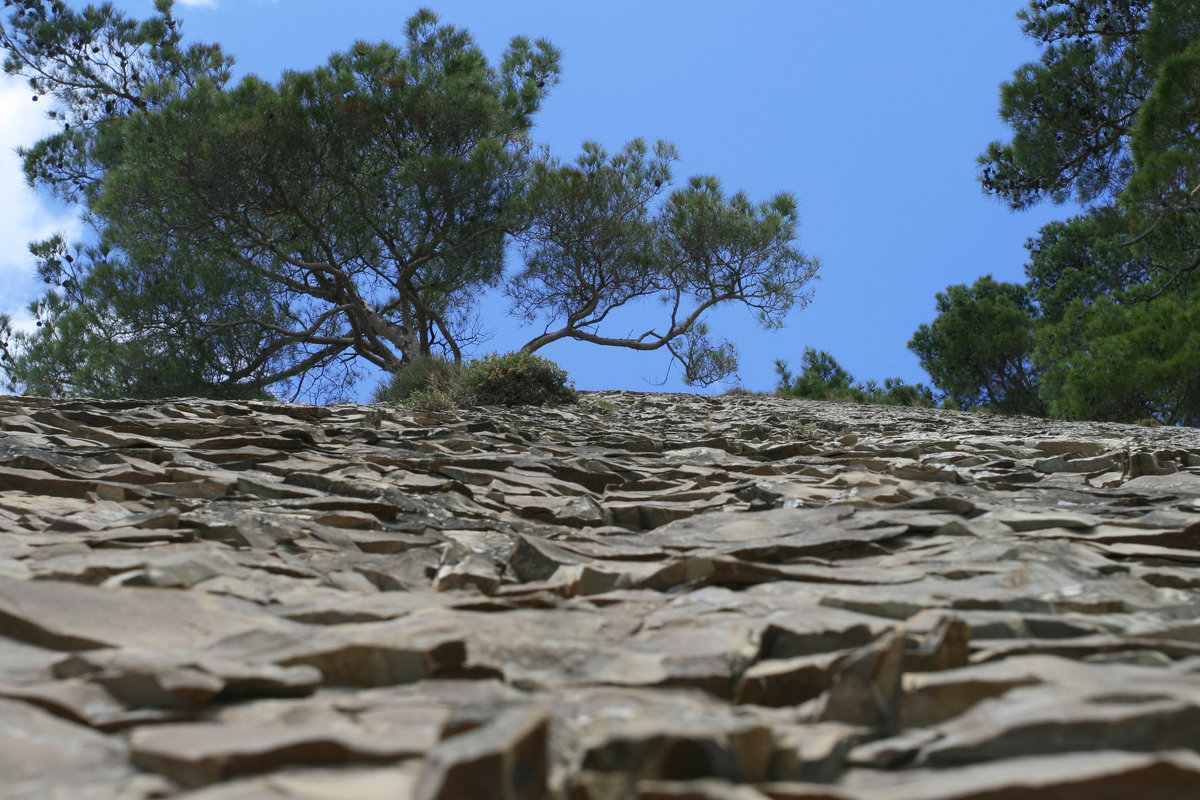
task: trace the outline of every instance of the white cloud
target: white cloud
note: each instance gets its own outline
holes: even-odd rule
[[[26,184],[20,160],[15,151],[18,146],[30,145],[53,130],[53,124],[43,116],[45,109],[31,101],[31,92],[23,81],[4,75],[0,79],[0,208],[5,210],[0,216],[0,313],[9,314],[17,327],[29,329],[34,325],[26,306],[40,294],[41,286],[36,277],[34,262],[28,251],[28,242],[62,232],[71,238],[83,229],[77,215],[55,207]]]
[[[219,5],[219,0],[177,0],[180,5],[197,8],[215,8]]]

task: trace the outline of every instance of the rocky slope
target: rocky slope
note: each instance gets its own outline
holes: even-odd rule
[[[588,393],[577,407],[423,413],[388,407],[209,402],[59,401],[0,397],[0,796],[11,798],[543,798],[936,800],[998,798],[1200,797],[1200,434],[1194,430],[1087,424],[752,397],[612,393]]]

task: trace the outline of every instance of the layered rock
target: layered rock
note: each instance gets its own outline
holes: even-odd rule
[[[601,392],[571,407],[418,412],[386,406],[0,399],[0,782],[6,797],[187,798],[817,798],[1200,797],[1200,435],[1195,430],[1081,423],[743,396],[712,397]]]

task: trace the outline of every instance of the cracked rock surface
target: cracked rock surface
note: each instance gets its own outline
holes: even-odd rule
[[[310,406],[270,402],[49,400],[0,396],[0,796],[7,798],[374,798],[568,800],[946,800],[1200,797],[1200,431],[735,396],[714,397],[598,391],[574,406],[422,412],[380,405]]]

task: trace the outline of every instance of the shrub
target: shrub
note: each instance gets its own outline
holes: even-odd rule
[[[836,398],[844,402],[851,402],[916,407],[933,407],[936,403],[932,389],[920,383],[913,385],[906,384],[899,378],[886,378],[882,387],[874,380],[869,380],[864,383],[855,383]]]
[[[455,389],[455,396],[460,402],[470,405],[540,405],[547,403],[573,403],[577,401],[577,393],[570,383],[566,372],[552,361],[524,351],[518,351],[505,354],[491,354],[469,363],[464,369]]]
[[[785,361],[777,360],[775,367],[780,380],[775,393],[781,396],[831,401],[926,407],[935,405],[935,398],[931,389],[922,384],[908,385],[898,378],[886,378],[882,387],[876,381],[857,382],[828,352],[806,347],[802,359],[803,372],[795,377],[788,369]]]
[[[374,402],[399,402],[426,410],[435,410],[452,406],[455,386],[464,371],[460,365],[430,356],[426,356],[414,360],[404,366],[392,376],[390,382],[377,388],[373,398]]]
[[[409,397],[401,402],[405,407],[419,411],[445,411],[455,408],[456,404],[453,395],[448,392],[438,391],[415,391]]]

